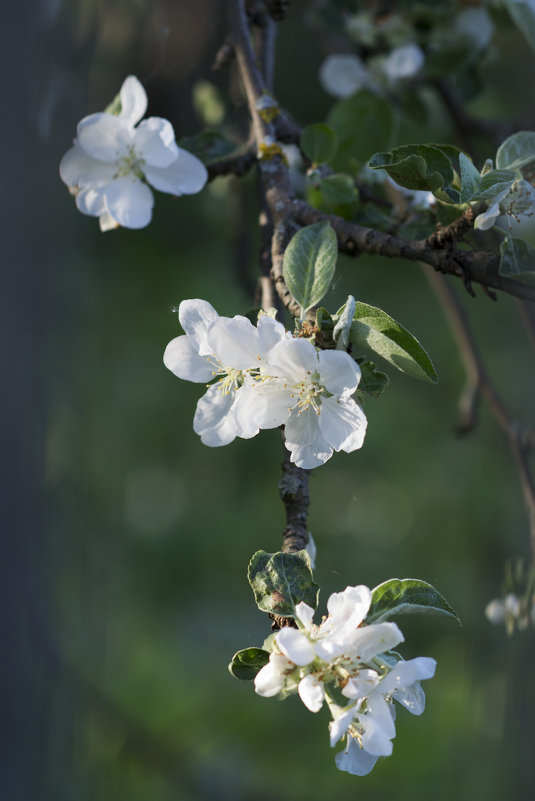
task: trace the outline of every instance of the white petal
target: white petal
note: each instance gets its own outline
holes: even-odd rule
[[[82,213],[91,216],[101,216],[107,212],[105,198],[102,189],[87,187],[78,192],[75,199],[77,207]]]
[[[370,607],[372,595],[370,589],[364,585],[348,586],[343,592],[331,594],[327,602],[327,607],[330,617],[338,623],[351,619],[351,624],[357,627],[364,619]]]
[[[396,733],[392,712],[395,709],[392,703],[387,702],[380,691],[376,691],[369,696],[367,702],[367,718],[373,718],[374,722],[378,724],[382,730],[386,738],[391,739],[395,737]],[[369,748],[367,744],[363,743],[367,750],[373,753],[378,753],[373,748]]]
[[[311,674],[307,674],[299,683],[298,692],[301,699],[307,708],[314,713],[318,712],[322,707],[324,699],[324,692],[323,683],[319,681],[315,675]]]
[[[234,440],[237,435],[236,427],[229,414],[234,398],[234,393],[222,393],[217,385],[210,386],[206,393],[198,402],[193,423],[194,432],[200,435],[202,443],[210,447],[219,447],[228,444]]]
[[[318,370],[319,364],[317,352],[314,346],[306,340],[301,338],[282,339],[266,354],[266,372],[273,376],[287,379],[293,383],[297,383],[306,377],[307,371],[312,373]]]
[[[174,162],[178,155],[178,148],[176,144],[174,131],[170,122],[162,118],[152,117],[141,122],[134,132],[133,146],[136,153],[140,154],[149,166],[160,168],[166,168]]]
[[[294,664],[301,666],[308,665],[315,657],[315,652],[312,644],[305,635],[298,630],[290,627],[285,627],[278,632],[276,636],[276,641],[278,646],[285,656],[289,658]]]
[[[126,153],[127,146],[131,143],[133,135],[117,116],[103,112],[90,115],[81,120],[77,127],[78,143],[87,154],[95,159],[107,162],[114,162]]]
[[[339,707],[331,704],[330,706],[334,719],[329,725],[330,739],[330,744],[332,748],[346,733],[354,719],[355,715],[356,706],[352,704],[345,707]]]
[[[263,429],[275,428],[285,423],[290,415],[293,405],[297,404],[297,399],[291,399],[288,390],[283,388],[277,380],[246,380],[241,390],[240,404],[235,409],[238,424],[242,427],[253,426]]]
[[[272,697],[278,694],[282,689],[284,685],[286,673],[294,668],[290,661],[283,656],[278,654],[271,654],[269,662],[259,671],[254,680],[255,690],[258,694],[264,697]]]
[[[114,220],[108,212],[103,212],[99,217],[99,221],[100,231],[104,232],[115,229],[121,226]]]
[[[260,349],[260,353],[263,357],[276,343],[288,337],[283,325],[267,315],[264,314],[259,317],[257,326]]]
[[[347,452],[351,452],[362,447],[366,433],[367,419],[363,412],[352,398],[337,398],[333,396],[322,401],[321,410],[319,418],[319,424],[321,432],[327,442],[337,451],[343,450]]]
[[[386,622],[360,627],[347,637],[347,648],[359,662],[368,663],[374,656],[392,649],[405,639],[404,638],[396,623]]]
[[[163,360],[166,367],[178,377],[189,381],[196,382],[205,383],[213,379],[213,366],[207,361],[206,357],[199,356],[196,348],[190,337],[186,335],[182,335],[171,340],[165,349]]]
[[[200,191],[206,183],[208,176],[206,168],[202,162],[192,154],[182,148],[178,148],[178,156],[168,167],[164,168],[148,165],[144,168],[146,178],[152,186],[160,191],[179,196],[185,194],[194,194]]]
[[[358,715],[359,724],[363,727],[362,740],[362,745],[364,750],[375,756],[387,756],[391,755],[393,748],[391,740],[387,737],[379,723],[372,717],[368,715]]]
[[[349,737],[347,745],[345,750],[337,754],[335,758],[336,766],[341,770],[349,773],[353,775],[364,776],[371,772],[377,761],[378,757],[370,754],[359,746],[357,742],[353,737]]]
[[[211,304],[206,301],[199,299],[189,299],[181,302],[179,308],[178,314],[180,324],[185,331],[195,344],[200,355],[207,355],[211,353],[211,349],[208,344],[207,335],[209,327],[218,320],[219,316]]]
[[[321,66],[319,74],[320,82],[326,92],[337,98],[346,98],[367,85],[369,81],[369,76],[367,68],[357,56],[349,54],[334,54],[327,57]]]
[[[376,671],[368,669],[364,669],[359,672],[357,676],[348,680],[345,686],[342,690],[342,694],[349,699],[364,699],[372,692],[379,682],[379,676]]]
[[[306,628],[310,628],[313,621],[314,609],[304,602],[300,602],[295,606],[296,617],[301,624]]]
[[[59,170],[61,179],[70,187],[84,187],[90,185],[95,185],[99,186],[111,181],[116,170],[116,164],[100,161],[95,159],[90,156],[75,142],[74,146],[65,154],[61,161]]]
[[[128,175],[116,179],[109,183],[104,189],[107,209],[111,216],[123,227],[137,229],[145,227],[152,219],[153,195],[149,187],[133,175]]]
[[[414,682],[411,686],[400,689],[393,692],[393,698],[404,706],[410,712],[415,715],[419,715],[422,714],[425,708],[425,694],[422,688],[418,682]]]
[[[233,369],[244,370],[258,366],[260,358],[258,351],[258,335],[257,330],[247,318],[240,316],[236,316],[230,319],[223,317],[219,318],[210,328],[207,335],[208,346],[222,364]]]
[[[300,414],[293,410],[286,424],[285,433],[286,446],[291,454],[291,460],[299,467],[306,469],[311,469],[320,465],[329,459],[332,454],[333,450],[320,431],[319,417],[310,406]],[[281,346],[277,345],[273,350]]]
[[[436,667],[436,659],[425,657],[419,657],[408,661],[400,660],[396,665],[381,682],[381,692],[387,693],[397,689],[410,686],[416,681],[432,678],[434,676]]]
[[[340,350],[324,350],[319,352],[319,369],[321,380],[321,384],[330,392],[334,395],[340,395],[344,394],[351,395],[356,389],[359,383],[361,375],[360,368],[348,353]]]
[[[504,622],[506,610],[504,600],[502,599],[494,599],[488,603],[485,609],[485,615],[489,621],[495,624],[500,624]]]
[[[118,118],[128,125],[133,126],[143,117],[146,111],[148,102],[146,93],[142,85],[135,76],[131,75],[125,79],[120,90],[121,110]]]

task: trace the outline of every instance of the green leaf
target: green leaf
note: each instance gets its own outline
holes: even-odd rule
[[[526,164],[535,159],[535,132],[529,131],[520,131],[507,138],[499,147],[496,156],[496,167],[500,169],[517,170]]]
[[[453,617],[460,623],[458,615],[441,594],[431,585],[424,581],[416,579],[392,579],[382,583],[372,590],[372,602],[365,620],[367,624],[381,622],[399,614],[428,613]]]
[[[319,307],[316,312],[316,322],[317,328],[321,331],[325,331],[332,332],[334,328],[334,323],[332,317],[328,311],[324,307]]]
[[[371,350],[403,372],[416,378],[430,381],[434,383],[438,382],[438,376],[428,355],[416,338],[397,322],[382,310],[364,303],[358,302],[356,306],[354,318],[350,334],[350,341],[358,347]]]
[[[481,181],[481,177],[478,171],[474,165],[471,159],[461,152],[459,156],[461,183],[460,202],[467,202],[471,200],[477,193]]]
[[[271,554],[264,551],[259,551],[254,554],[249,564],[248,571],[248,579],[254,593],[256,603],[262,611],[286,617],[293,617],[295,613],[295,605],[302,601],[314,608],[316,607],[319,587],[313,580],[309,556],[305,549],[294,554],[286,554],[282,552]]]
[[[441,188],[450,184],[454,177],[452,164],[450,158],[439,146],[422,144],[424,145],[405,145],[384,153],[375,153],[370,161],[370,169],[385,169],[392,179],[405,188],[435,192]]]
[[[306,126],[301,133],[300,144],[303,151],[314,164],[319,164],[328,162],[332,157],[336,151],[337,141],[336,135],[332,129],[327,125],[323,123],[319,123]]]
[[[375,398],[379,397],[389,384],[389,379],[386,374],[376,369],[375,364],[370,361],[360,361],[361,377],[358,388],[358,392],[363,392]]]
[[[284,279],[290,292],[302,309],[303,314],[322,299],[328,290],[334,274],[337,258],[337,241],[336,236],[328,221],[324,221],[301,229],[291,240],[284,254],[283,267]]]
[[[257,647],[249,647],[239,651],[233,656],[231,663],[227,666],[231,674],[238,679],[250,681],[254,679],[260,670],[269,660],[269,652]]]
[[[328,117],[328,123],[336,135],[338,143],[335,155],[330,162],[332,167],[339,172],[349,171],[353,174],[365,163],[376,149],[387,147],[390,141],[393,122],[391,103],[386,99],[365,90],[335,104]]]
[[[535,285],[535,250],[527,242],[520,238],[506,236],[500,246],[500,257],[499,274],[506,276],[512,276],[516,279],[531,285]]]
[[[484,175],[481,179],[479,187],[474,199],[483,200],[488,202],[492,201],[495,197],[513,184],[516,178],[515,173],[509,170],[492,170]]]
[[[348,174],[332,174],[322,179],[320,183],[320,188],[324,199],[327,204],[332,207],[354,203],[357,199],[357,194],[353,180]]]
[[[531,48],[535,50],[535,14],[531,6],[528,2],[520,2],[517,0],[503,0],[504,4],[509,12],[511,17],[518,29],[522,32]]]

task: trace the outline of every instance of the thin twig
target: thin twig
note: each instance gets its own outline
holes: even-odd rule
[[[529,460],[533,444],[533,430],[521,425],[512,418],[486,370],[476,342],[472,333],[466,316],[452,288],[441,275],[425,270],[425,274],[445,313],[458,346],[467,375],[469,384],[481,393],[481,397],[485,400],[492,414],[506,436],[516,461],[528,516],[532,557],[535,564],[535,483]]]

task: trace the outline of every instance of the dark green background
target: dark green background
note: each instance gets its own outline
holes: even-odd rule
[[[524,799],[530,796],[534,722],[533,631],[510,638],[484,618],[485,604],[500,593],[505,557],[528,555],[528,531],[519,482],[505,438],[484,408],[476,431],[463,440],[455,436],[456,404],[465,379],[455,345],[438,305],[418,265],[376,258],[340,259],[335,285],[324,303],[334,311],[348,294],[384,309],[413,332],[428,350],[441,379],[437,386],[417,382],[389,369],[391,386],[381,399],[367,403],[369,430],[362,451],[337,455],[312,474],[310,526],[318,547],[317,579],[322,587],[320,603],[348,584],[376,584],[390,577],[418,577],[433,583],[458,611],[464,627],[440,618],[400,618],[406,659],[425,654],[438,659],[436,678],[424,684],[429,705],[420,720],[399,709],[394,754],[363,779],[338,772],[329,746],[326,709],[314,716],[294,697],[281,704],[255,696],[252,685],[234,680],[225,667],[236,649],[262,643],[270,622],[255,608],[245,569],[255,549],[278,550],[285,518],[277,490],[282,452],[277,430],[214,451],[203,446],[191,426],[201,387],[177,380],[161,363],[165,344],[180,332],[173,309],[183,298],[202,297],[226,315],[246,312],[252,302],[239,278],[240,253],[234,231],[244,207],[249,244],[246,269],[254,282],[258,247],[255,179],[218,180],[192,199],[157,195],[153,222],[146,230],[99,233],[97,220],[79,215],[57,172],[81,116],[106,106],[128,73],[136,74],[147,88],[150,114],[170,118],[178,136],[194,133],[200,124],[192,109],[191,85],[202,77],[226,90],[229,74],[208,71],[225,32],[220,2],[75,1],[36,7],[31,22],[14,10],[3,75],[15,118],[7,147],[4,278],[9,300],[4,320],[9,353],[6,404],[5,554],[2,606],[6,648],[2,678],[6,701],[3,777],[8,801],[152,801],[269,798],[316,801],[328,798],[411,799]],[[533,409],[533,357],[514,298],[470,300],[458,280],[451,279],[468,311],[490,373],[514,414],[528,421]],[[308,3],[295,3],[280,30],[276,91],[301,124],[320,121],[331,104],[316,80],[323,53],[320,34],[303,23]],[[517,33],[504,33],[477,108],[506,120],[511,115],[530,126],[532,54]],[[447,119],[440,117],[418,136],[453,141]],[[229,119],[239,98],[234,78]]]

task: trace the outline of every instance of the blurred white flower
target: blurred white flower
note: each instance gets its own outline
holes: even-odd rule
[[[478,51],[483,50],[489,45],[492,40],[494,33],[494,25],[490,16],[485,8],[480,7],[472,7],[463,9],[456,17],[454,22],[454,26],[460,33],[465,35],[470,38],[473,44]]]
[[[393,49],[382,64],[382,70],[390,82],[394,82],[398,80],[410,78],[417,74],[422,68],[425,62],[425,56],[421,48],[413,42],[412,43]]]
[[[356,55],[348,54],[331,54],[325,59],[320,69],[319,76],[321,85],[327,93],[336,98],[343,99],[366,87],[370,84],[370,76],[368,70],[364,64]]]
[[[105,231],[120,226],[135,229],[145,227],[152,218],[153,194],[148,184],[161,191],[175,195],[196,193],[202,189],[207,179],[207,170],[198,158],[177,146],[172,125],[165,119],[152,117],[140,122],[147,108],[147,97],[144,89],[136,77],[128,75],[120,90],[121,110],[118,115],[102,112],[89,115],[78,124],[74,145],[64,156],[60,165],[60,176],[75,196],[77,208],[84,214],[99,217],[101,230]]]

